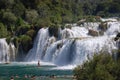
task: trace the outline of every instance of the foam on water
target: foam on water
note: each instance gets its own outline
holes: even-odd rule
[[[67,65],[65,66],[58,66],[51,69],[52,70],[72,70],[77,66],[75,65]]]
[[[33,61],[31,62],[12,62],[8,65],[13,65],[11,66],[16,65],[22,65],[20,66],[25,65],[36,65],[37,67],[38,62],[37,61]],[[55,64],[48,62],[46,62],[40,61],[40,65],[43,66],[55,66]],[[3,64],[2,62],[1,64]]]

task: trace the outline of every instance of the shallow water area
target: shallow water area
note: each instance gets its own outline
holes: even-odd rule
[[[12,75],[15,79],[16,80],[22,80],[20,79],[25,80],[23,79],[28,80],[29,80],[33,77],[35,77],[35,79],[33,80],[51,80],[53,78],[57,78],[54,80],[71,80],[73,75],[73,71],[70,69],[62,69],[56,68],[58,67],[52,64],[46,63],[41,63],[41,66],[39,67],[37,66],[37,62],[29,62],[31,63],[27,62],[14,62],[6,64],[4,63],[0,63],[0,80],[9,80]]]

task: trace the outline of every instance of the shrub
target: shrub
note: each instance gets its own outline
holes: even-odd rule
[[[27,52],[32,48],[32,41],[31,37],[30,37],[26,35],[21,35],[20,38],[21,44],[24,51]]]
[[[38,19],[38,20],[35,25],[39,28],[39,29],[43,27],[47,27],[50,26],[51,22],[49,18],[40,18],[42,19]]]
[[[17,28],[16,34],[18,35],[22,35],[26,33],[30,28],[30,25],[28,24],[24,24],[20,26]]]
[[[30,31],[29,29],[26,33],[26,35],[30,36],[32,39],[35,35],[35,32],[32,28]]]
[[[51,36],[59,37],[58,36],[59,26],[55,25],[51,25],[49,28],[50,37]]]
[[[120,73],[120,69],[119,65],[120,67],[120,62],[116,62],[112,57],[110,54],[105,54],[101,53],[103,54],[95,55],[91,60],[86,62],[82,65],[75,68],[74,71],[74,75],[75,75],[77,80],[120,80],[120,76],[119,78]]]

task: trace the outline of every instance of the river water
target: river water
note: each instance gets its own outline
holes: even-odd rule
[[[43,64],[39,67],[38,67],[36,62],[32,63],[21,62],[17,63],[19,62],[15,62],[8,64],[0,63],[0,80],[9,80],[12,75],[15,79],[16,80],[22,80],[20,79],[25,80],[30,80],[34,75],[35,79],[33,80],[53,80],[51,79],[55,78],[55,80],[72,80],[73,70],[71,69],[57,69],[57,66],[49,64]]]

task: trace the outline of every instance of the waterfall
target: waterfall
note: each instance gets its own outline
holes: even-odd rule
[[[41,61],[50,62],[60,66],[69,65],[76,65],[81,64],[85,61],[92,57],[95,54],[97,54],[103,51],[103,52],[107,52],[111,54],[114,49],[117,49],[116,44],[114,40],[114,36],[120,31],[120,23],[118,22],[107,22],[108,29],[105,31],[103,36],[98,36],[94,37],[90,35],[88,35],[89,29],[93,29],[94,30],[99,31],[99,27],[98,29],[100,23],[85,23],[81,26],[77,26],[76,24],[70,26],[73,26],[70,28],[66,28],[62,30],[59,31],[59,37],[60,39],[55,38],[57,37],[51,36],[49,34],[48,28],[44,28],[40,29],[36,38],[34,42],[34,46],[33,47],[29,52],[25,59],[25,61],[38,61],[40,59]]]
[[[8,57],[10,57],[10,61],[15,61],[16,59],[16,49],[13,43],[10,43],[9,46],[9,51],[8,52],[10,56]]]
[[[8,45],[5,38],[1,38],[3,39],[0,39],[0,62],[5,62],[14,61],[15,59],[15,48],[13,44],[11,43]]]
[[[34,43],[33,49],[29,51],[29,53],[26,58],[27,60],[31,60],[35,61],[41,59],[42,57],[43,55],[44,57],[45,52],[44,52],[46,49],[49,43],[48,40],[49,42],[49,36],[48,27],[47,29],[41,28],[43,29],[39,29],[41,30],[39,31],[36,39]],[[31,56],[31,57],[30,58],[30,56]]]

